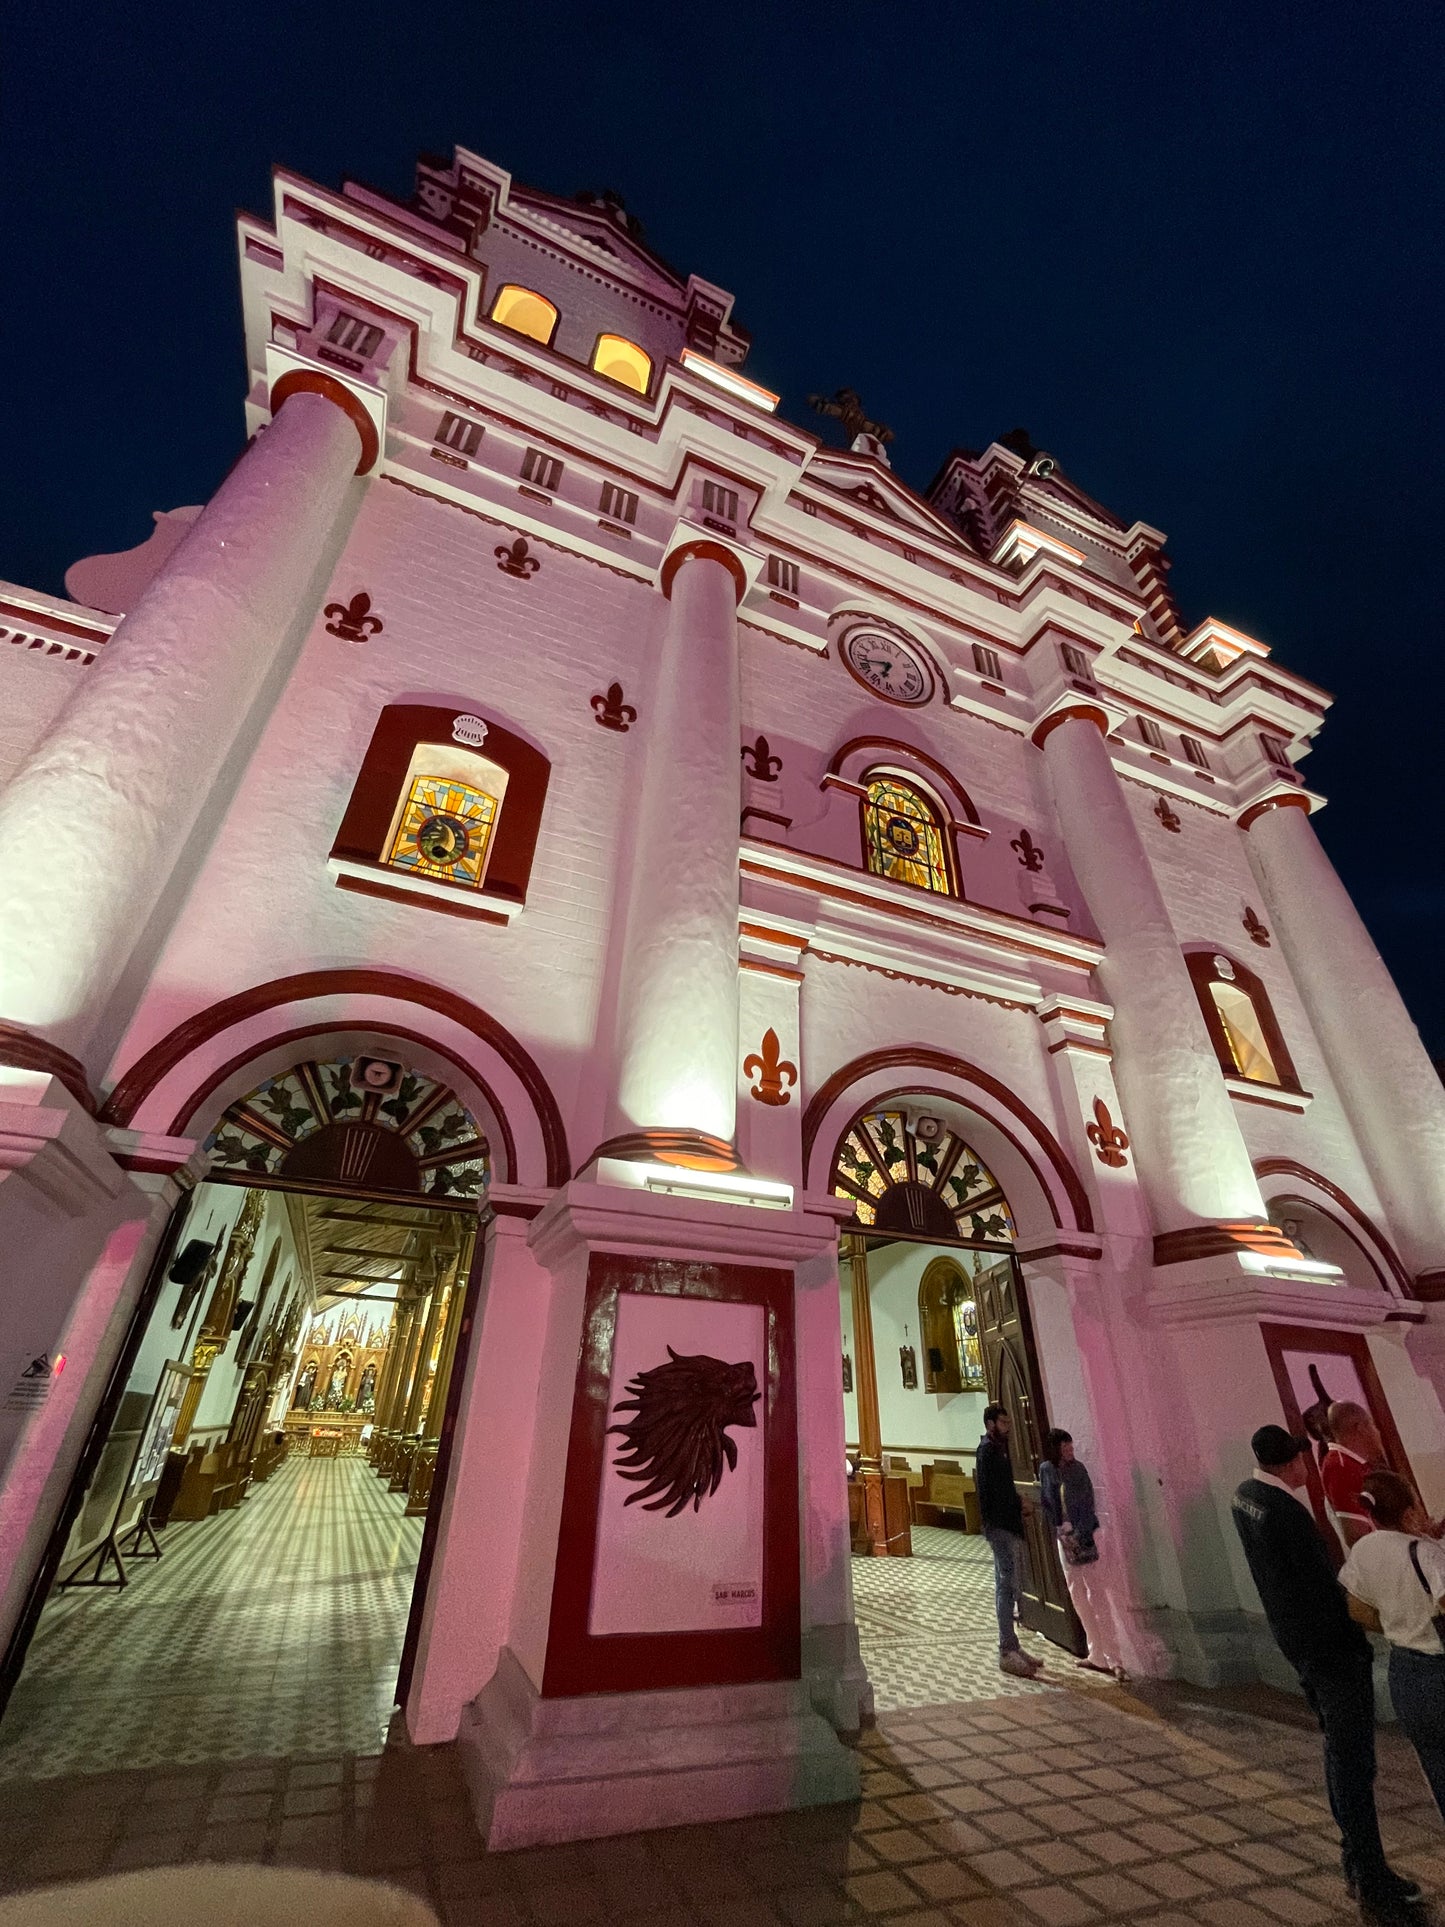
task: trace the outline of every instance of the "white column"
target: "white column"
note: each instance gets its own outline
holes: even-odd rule
[[[1350,897],[1321,846],[1301,797],[1290,804],[1245,812],[1246,849],[1265,896],[1270,918],[1408,1266],[1415,1272],[1440,1271],[1445,1286],[1445,1090],[1394,983]]]
[[[362,441],[348,413],[321,392],[299,392],[285,400],[84,676],[56,723],[0,796],[0,1018],[71,1052],[82,1048],[197,820],[215,778],[286,640],[309,615],[331,564],[329,546],[351,501]]]
[[[1039,732],[1070,861],[1105,945],[1099,976],[1115,1012],[1110,1028],[1115,1050],[1114,1072],[1156,1233],[1222,1221],[1267,1220],[1267,1213],[1174,928],[1111,760],[1100,724],[1090,712],[1049,719]]]
[[[738,567],[715,545],[698,545],[671,556],[670,607],[655,690],[641,721],[647,735],[647,755],[636,814],[636,839],[618,998],[618,1108],[623,1130],[695,1133],[731,1145],[735,1129],[738,1043],[738,854],[741,781],[737,631]]]

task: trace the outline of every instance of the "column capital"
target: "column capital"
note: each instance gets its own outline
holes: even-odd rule
[[[1089,698],[1065,694],[1035,722],[1029,738],[1036,747],[1042,748],[1048,737],[1063,723],[1077,718],[1094,724],[1104,739],[1126,720],[1126,712],[1103,699]]]
[[[384,397],[375,398],[380,404],[380,417],[350,385],[333,374],[288,356],[269,382],[269,406],[273,419],[289,397],[298,393],[314,393],[333,403],[351,420],[357,431],[361,446],[355,473],[359,476],[371,473],[380,459],[385,419]]]
[[[674,581],[684,563],[693,560],[710,560],[722,564],[733,578],[735,602],[740,603],[761,566],[761,559],[687,521],[680,521],[675,528],[659,568],[658,583],[665,597],[671,598]]]
[[[1274,786],[1245,806],[1236,818],[1237,827],[1245,832],[1264,815],[1281,808],[1297,808],[1308,814],[1323,804],[1324,799],[1303,788],[1281,783]]]

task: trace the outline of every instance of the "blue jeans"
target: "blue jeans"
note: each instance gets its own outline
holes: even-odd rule
[[[1401,1729],[1414,1747],[1438,1808],[1445,1816],[1445,1653],[1431,1654],[1392,1646],[1389,1663],[1389,1684],[1391,1700]]]
[[[984,1532],[992,1552],[995,1570],[995,1598],[1001,1654],[1019,1650],[1019,1642],[1015,1628],[1015,1621],[1021,1570],[1026,1547],[1022,1537],[1005,1529],[991,1528]]]

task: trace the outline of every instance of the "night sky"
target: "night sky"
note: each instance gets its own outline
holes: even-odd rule
[[[976,5],[487,6],[200,7],[33,5],[11,11],[0,131],[5,287],[0,313],[8,420],[0,577],[54,591],[76,557],[142,541],[153,509],[205,500],[240,447],[244,380],[232,211],[270,209],[273,162],[334,186],[346,175],[405,195],[415,153],[468,145],[544,189],[616,188],[666,259],[731,289],[755,344],[747,372],[783,394],[783,413],[814,428],[805,395],[850,384],[895,431],[894,468],[921,489],[952,445],[979,446],[1020,424],[1113,511],[1167,530],[1186,624],[1212,613],[1255,635],[1339,700],[1304,775],[1332,801],[1316,823],[1438,1057],[1445,1052],[1436,960],[1445,936],[1439,717],[1445,687],[1438,578],[1445,512],[1441,387],[1445,160],[1445,10],[1424,5]]]

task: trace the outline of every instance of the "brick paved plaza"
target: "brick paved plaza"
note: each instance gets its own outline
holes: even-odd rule
[[[867,1758],[862,1805],[504,1855],[486,1855],[471,1823],[454,1748],[418,1751],[393,1741],[380,1755],[17,1782],[0,1787],[0,1865],[10,1890],[124,1868],[222,1858],[365,1872],[425,1894],[449,1927],[537,1927],[588,1920],[637,1927],[814,1927],[878,1917],[922,1927],[1054,1927],[1126,1919],[1161,1927],[1312,1927],[1359,1918],[1345,1898],[1319,1779],[1317,1737],[1298,1703],[1262,1690],[1227,1698],[1172,1687],[1134,1691],[1059,1691],[886,1714],[861,1743]],[[1391,1857],[1434,1892],[1445,1893],[1445,1836],[1405,1742],[1389,1730],[1381,1734],[1380,1809]]]

